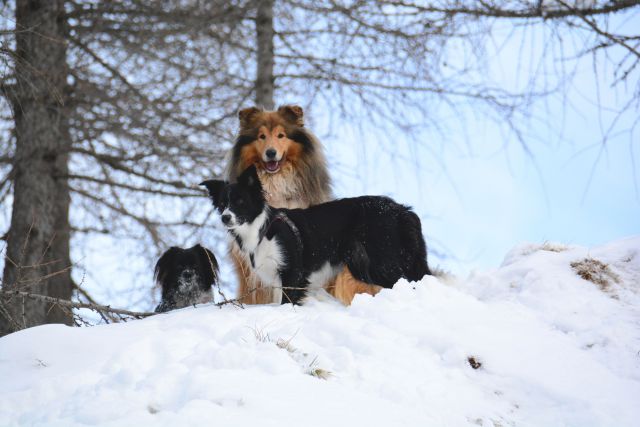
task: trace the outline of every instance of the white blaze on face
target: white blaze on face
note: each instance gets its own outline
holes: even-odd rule
[[[264,166],[264,171],[271,174],[276,174],[280,169],[284,160],[288,148],[293,142],[287,137],[285,128],[281,125],[277,125],[272,128],[263,125],[259,129],[256,141],[256,148],[260,154],[262,162]]]
[[[228,207],[221,213],[221,217],[225,215],[229,215],[231,219],[230,220],[227,224],[223,224],[228,228],[233,228],[236,224],[236,216]]]

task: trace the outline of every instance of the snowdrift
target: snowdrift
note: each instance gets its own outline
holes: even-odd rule
[[[467,280],[426,278],[419,283],[402,282],[374,297],[360,294],[348,308],[333,302],[315,302],[303,307],[281,306],[221,307],[203,305],[128,323],[79,329],[53,325],[25,330],[0,339],[0,426],[201,426],[361,426],[638,426],[640,422],[640,236],[592,249],[555,244],[521,245],[510,252],[497,270],[473,273]]]

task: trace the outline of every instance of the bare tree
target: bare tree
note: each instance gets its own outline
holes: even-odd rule
[[[68,120],[66,79],[67,75],[66,46],[62,41],[67,30],[63,18],[64,1],[39,2],[19,0],[16,4],[16,25],[24,29],[37,27],[37,31],[16,31],[15,68],[15,81],[11,90],[5,89],[12,107],[15,124],[14,132],[16,144],[12,165],[12,179],[14,187],[12,222],[7,236],[8,244],[3,282],[11,287],[69,300],[72,291],[70,275],[68,214],[70,199],[68,180],[68,162],[71,143]],[[15,319],[19,318],[23,327],[52,322],[70,323],[70,319],[65,312],[42,301],[19,299],[3,308]],[[4,321],[0,323],[0,335],[9,332],[7,316],[1,316]],[[61,270],[61,274],[51,274]]]
[[[640,34],[637,29],[624,32],[613,18],[617,16],[629,20],[640,16],[640,2],[636,0],[612,1],[568,1],[562,0],[505,2],[501,1],[475,2],[458,1],[418,2],[401,0],[381,1],[326,1],[282,0],[276,3],[275,84],[277,96],[289,90],[308,98],[320,97],[330,109],[352,119],[361,118],[363,112],[376,123],[392,123],[407,131],[420,122],[437,127],[442,118],[437,107],[444,105],[455,112],[466,108],[487,113],[517,130],[519,124],[529,111],[533,102],[568,86],[572,70],[568,68],[533,73],[534,80],[516,88],[488,78],[487,46],[500,30],[508,30],[507,40],[523,34],[530,28],[546,29],[544,44],[532,62],[543,60],[546,55],[554,63],[567,64],[582,56],[599,54],[598,62],[612,64],[612,84],[628,84],[632,85],[626,108],[636,107],[640,92],[638,73]],[[576,50],[574,43],[583,45]]]
[[[639,96],[638,73],[640,35],[613,26],[614,17],[637,18],[640,0],[603,1],[529,0],[514,2],[444,0],[436,2],[389,1],[285,0],[188,1],[128,0],[117,2],[58,0],[46,2],[20,0],[3,4],[6,27],[0,31],[4,104],[0,113],[0,199],[13,207],[12,222],[7,235],[4,287],[22,286],[38,277],[36,292],[68,298],[72,284],[70,273],[48,280],[41,264],[51,262],[70,270],[69,243],[82,244],[83,236],[108,235],[115,239],[136,238],[151,259],[166,246],[201,232],[209,211],[194,183],[221,172],[224,153],[232,141],[238,107],[254,102],[271,109],[275,100],[294,99],[341,114],[342,120],[367,121],[409,132],[417,125],[440,126],[439,109],[482,111],[518,131],[518,124],[535,100],[562,88],[567,76],[561,70],[554,81],[534,82],[516,90],[484,78],[488,67],[485,49],[498,27],[507,22],[513,34],[535,25],[549,29],[547,42],[561,47],[550,54],[563,60],[576,52],[562,49],[572,35],[584,44],[578,55],[596,55],[613,65],[613,84],[632,85],[625,108],[637,108]],[[47,304],[37,300],[39,314],[29,324],[55,320],[42,317]],[[21,310],[22,304],[13,304],[9,310]]]
[[[256,10],[256,16],[255,20],[256,32],[256,44],[257,48],[256,57],[256,78],[255,82],[256,104],[270,110],[274,110],[274,87],[275,81],[274,74],[274,36],[275,32],[274,25],[274,0],[259,1]]]
[[[14,28],[4,32],[3,48],[7,51],[11,67],[3,78],[3,92],[11,107],[12,137],[5,144],[2,156],[6,160],[1,190],[12,187],[12,219],[8,232],[3,287],[69,299],[73,288],[69,250],[71,233],[107,233],[117,236],[147,236],[153,256],[167,245],[166,239],[178,230],[200,229],[209,209],[196,185],[204,177],[220,173],[225,141],[230,140],[231,130],[225,123],[251,95],[253,87],[243,75],[246,52],[232,49],[235,38],[244,38],[241,22],[246,12],[243,2],[172,2],[154,1],[92,2],[19,0],[15,4]],[[42,300],[17,297],[4,303],[4,312],[15,318],[16,312],[25,311],[23,327],[49,322],[70,323],[71,317]],[[0,316],[0,334],[12,330],[5,316]],[[49,276],[45,273],[64,269],[64,274]],[[157,209],[161,203],[174,209]]]

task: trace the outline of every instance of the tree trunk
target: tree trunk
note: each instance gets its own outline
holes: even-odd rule
[[[274,86],[275,82],[274,73],[274,29],[273,16],[274,0],[260,0],[258,3],[256,21],[257,47],[257,69],[255,91],[256,89],[256,104],[270,110],[274,110]]]
[[[13,162],[13,201],[11,223],[8,235],[5,269],[3,275],[3,288],[30,292],[70,300],[72,289],[69,241],[70,237],[69,216],[70,193],[67,179],[69,155],[71,144],[65,101],[68,70],[66,59],[66,23],[64,13],[64,0],[16,0],[16,84],[9,96],[12,105],[15,124],[16,150]],[[0,336],[22,328],[48,323],[60,323],[71,324],[71,314],[60,307],[36,300],[14,297],[0,300]]]

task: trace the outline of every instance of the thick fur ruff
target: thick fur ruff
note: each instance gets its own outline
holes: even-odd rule
[[[369,284],[390,288],[402,277],[414,282],[431,273],[427,263],[426,245],[422,233],[420,219],[411,209],[386,197],[366,196],[336,200],[312,206],[306,209],[276,209],[267,204],[256,168],[252,166],[238,177],[237,183],[215,180],[204,182],[216,208],[222,215],[222,220],[255,273],[263,282],[272,284],[276,293],[281,289],[281,302],[302,303],[309,292],[322,288],[346,267],[355,280]]]
[[[269,205],[279,208],[303,208],[330,200],[332,196],[330,182],[325,158],[319,141],[304,125],[304,113],[300,106],[282,106],[276,111],[267,111],[253,107],[239,111],[240,130],[228,158],[226,176],[230,182],[235,182],[240,174],[252,165],[256,167]],[[271,287],[264,286],[258,278],[251,274],[251,269],[240,252],[236,243],[231,244],[231,254],[239,281],[237,296],[243,303],[252,304],[272,303],[278,296],[273,294]],[[268,170],[267,166],[270,160],[277,161],[278,167],[275,173]],[[275,157],[271,160],[265,153],[270,149],[275,150]]]
[[[155,312],[164,312],[175,309],[212,301],[212,285],[217,284],[219,271],[217,260],[211,251],[199,245],[187,249],[172,247],[161,256],[155,267],[155,280],[162,290],[162,302],[156,307]]]

